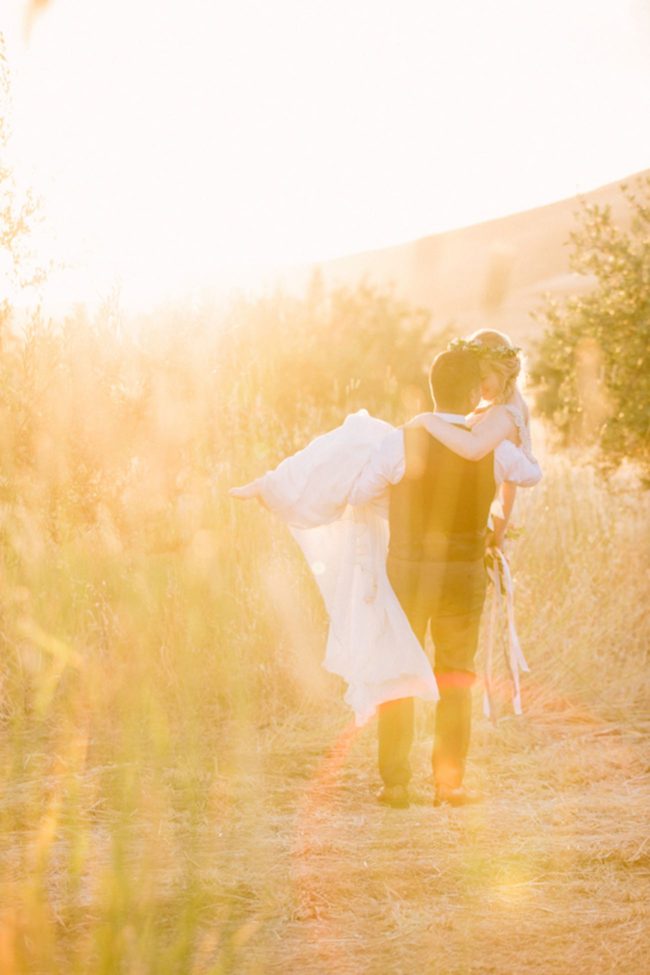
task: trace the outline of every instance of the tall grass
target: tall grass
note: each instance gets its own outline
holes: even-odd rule
[[[263,951],[247,969],[232,967],[268,916],[277,879],[253,912],[247,878],[266,869],[273,878],[274,846],[251,843],[259,816],[292,818],[296,808],[260,808],[262,773],[301,778],[346,719],[337,682],[320,671],[326,621],[314,587],[283,527],[262,510],[230,501],[227,488],[261,472],[360,406],[397,423],[422,406],[432,342],[425,317],[368,288],[325,295],[316,282],[301,302],[281,295],[236,306],[226,314],[207,309],[125,327],[116,308],[106,308],[94,322],[80,314],[58,325],[35,319],[21,336],[6,332],[0,351],[0,559],[2,776],[0,890],[0,971],[56,973],[266,971]],[[576,458],[547,456],[547,478],[522,504],[526,532],[516,552],[519,624],[536,675],[528,694],[533,708],[639,709],[646,688],[640,678],[649,629],[642,608],[648,568],[642,538],[648,503],[632,487],[608,485]]]

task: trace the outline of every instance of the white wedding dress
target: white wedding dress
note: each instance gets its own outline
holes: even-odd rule
[[[302,550],[322,594],[330,623],[324,667],[348,683],[344,700],[353,710],[359,726],[371,717],[380,703],[410,695],[435,702],[439,696],[431,664],[414,634],[387,577],[386,562],[388,543],[388,491],[364,505],[348,505],[350,492],[374,450],[394,427],[362,410],[348,416],[342,425],[319,437],[254,482],[256,495],[284,520]]]
[[[348,416],[341,426],[315,439],[306,448],[291,456],[256,482],[257,492],[267,506],[284,520],[303,552],[321,592],[330,621],[324,667],[343,678],[348,685],[345,700],[355,713],[357,724],[364,724],[374,713],[379,704],[400,697],[413,696],[436,701],[439,695],[431,664],[417,640],[387,578],[386,561],[388,542],[387,497],[354,508],[346,503],[351,489],[371,454],[392,427],[363,410]]]

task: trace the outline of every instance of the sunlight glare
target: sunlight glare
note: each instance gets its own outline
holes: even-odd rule
[[[310,262],[389,244],[548,202],[627,175],[647,164],[647,138],[638,121],[650,84],[648,64],[631,0],[613,9],[606,1],[521,5],[509,0],[498,16],[478,2],[437,5],[415,0],[399,6],[336,2],[305,5],[295,0],[172,4],[54,0],[34,23],[27,45],[23,39],[24,2],[11,0],[3,18],[15,68],[15,148],[21,171],[45,198],[56,256],[84,273],[67,277],[65,287],[76,293],[102,291],[118,280],[133,301],[233,280],[246,283],[287,263]]]

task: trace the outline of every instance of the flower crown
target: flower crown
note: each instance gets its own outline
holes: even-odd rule
[[[460,338],[455,338],[448,345],[448,351],[463,351],[470,352],[482,359],[498,359],[507,360],[518,359],[522,348],[514,346],[508,346],[504,344],[496,346],[488,346],[483,344],[479,338],[468,340]]]

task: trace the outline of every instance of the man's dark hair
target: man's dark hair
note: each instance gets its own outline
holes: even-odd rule
[[[474,352],[463,350],[453,350],[439,353],[434,359],[430,373],[430,388],[437,410],[466,414],[476,405],[472,400],[472,394],[480,384],[481,380],[478,358]]]

